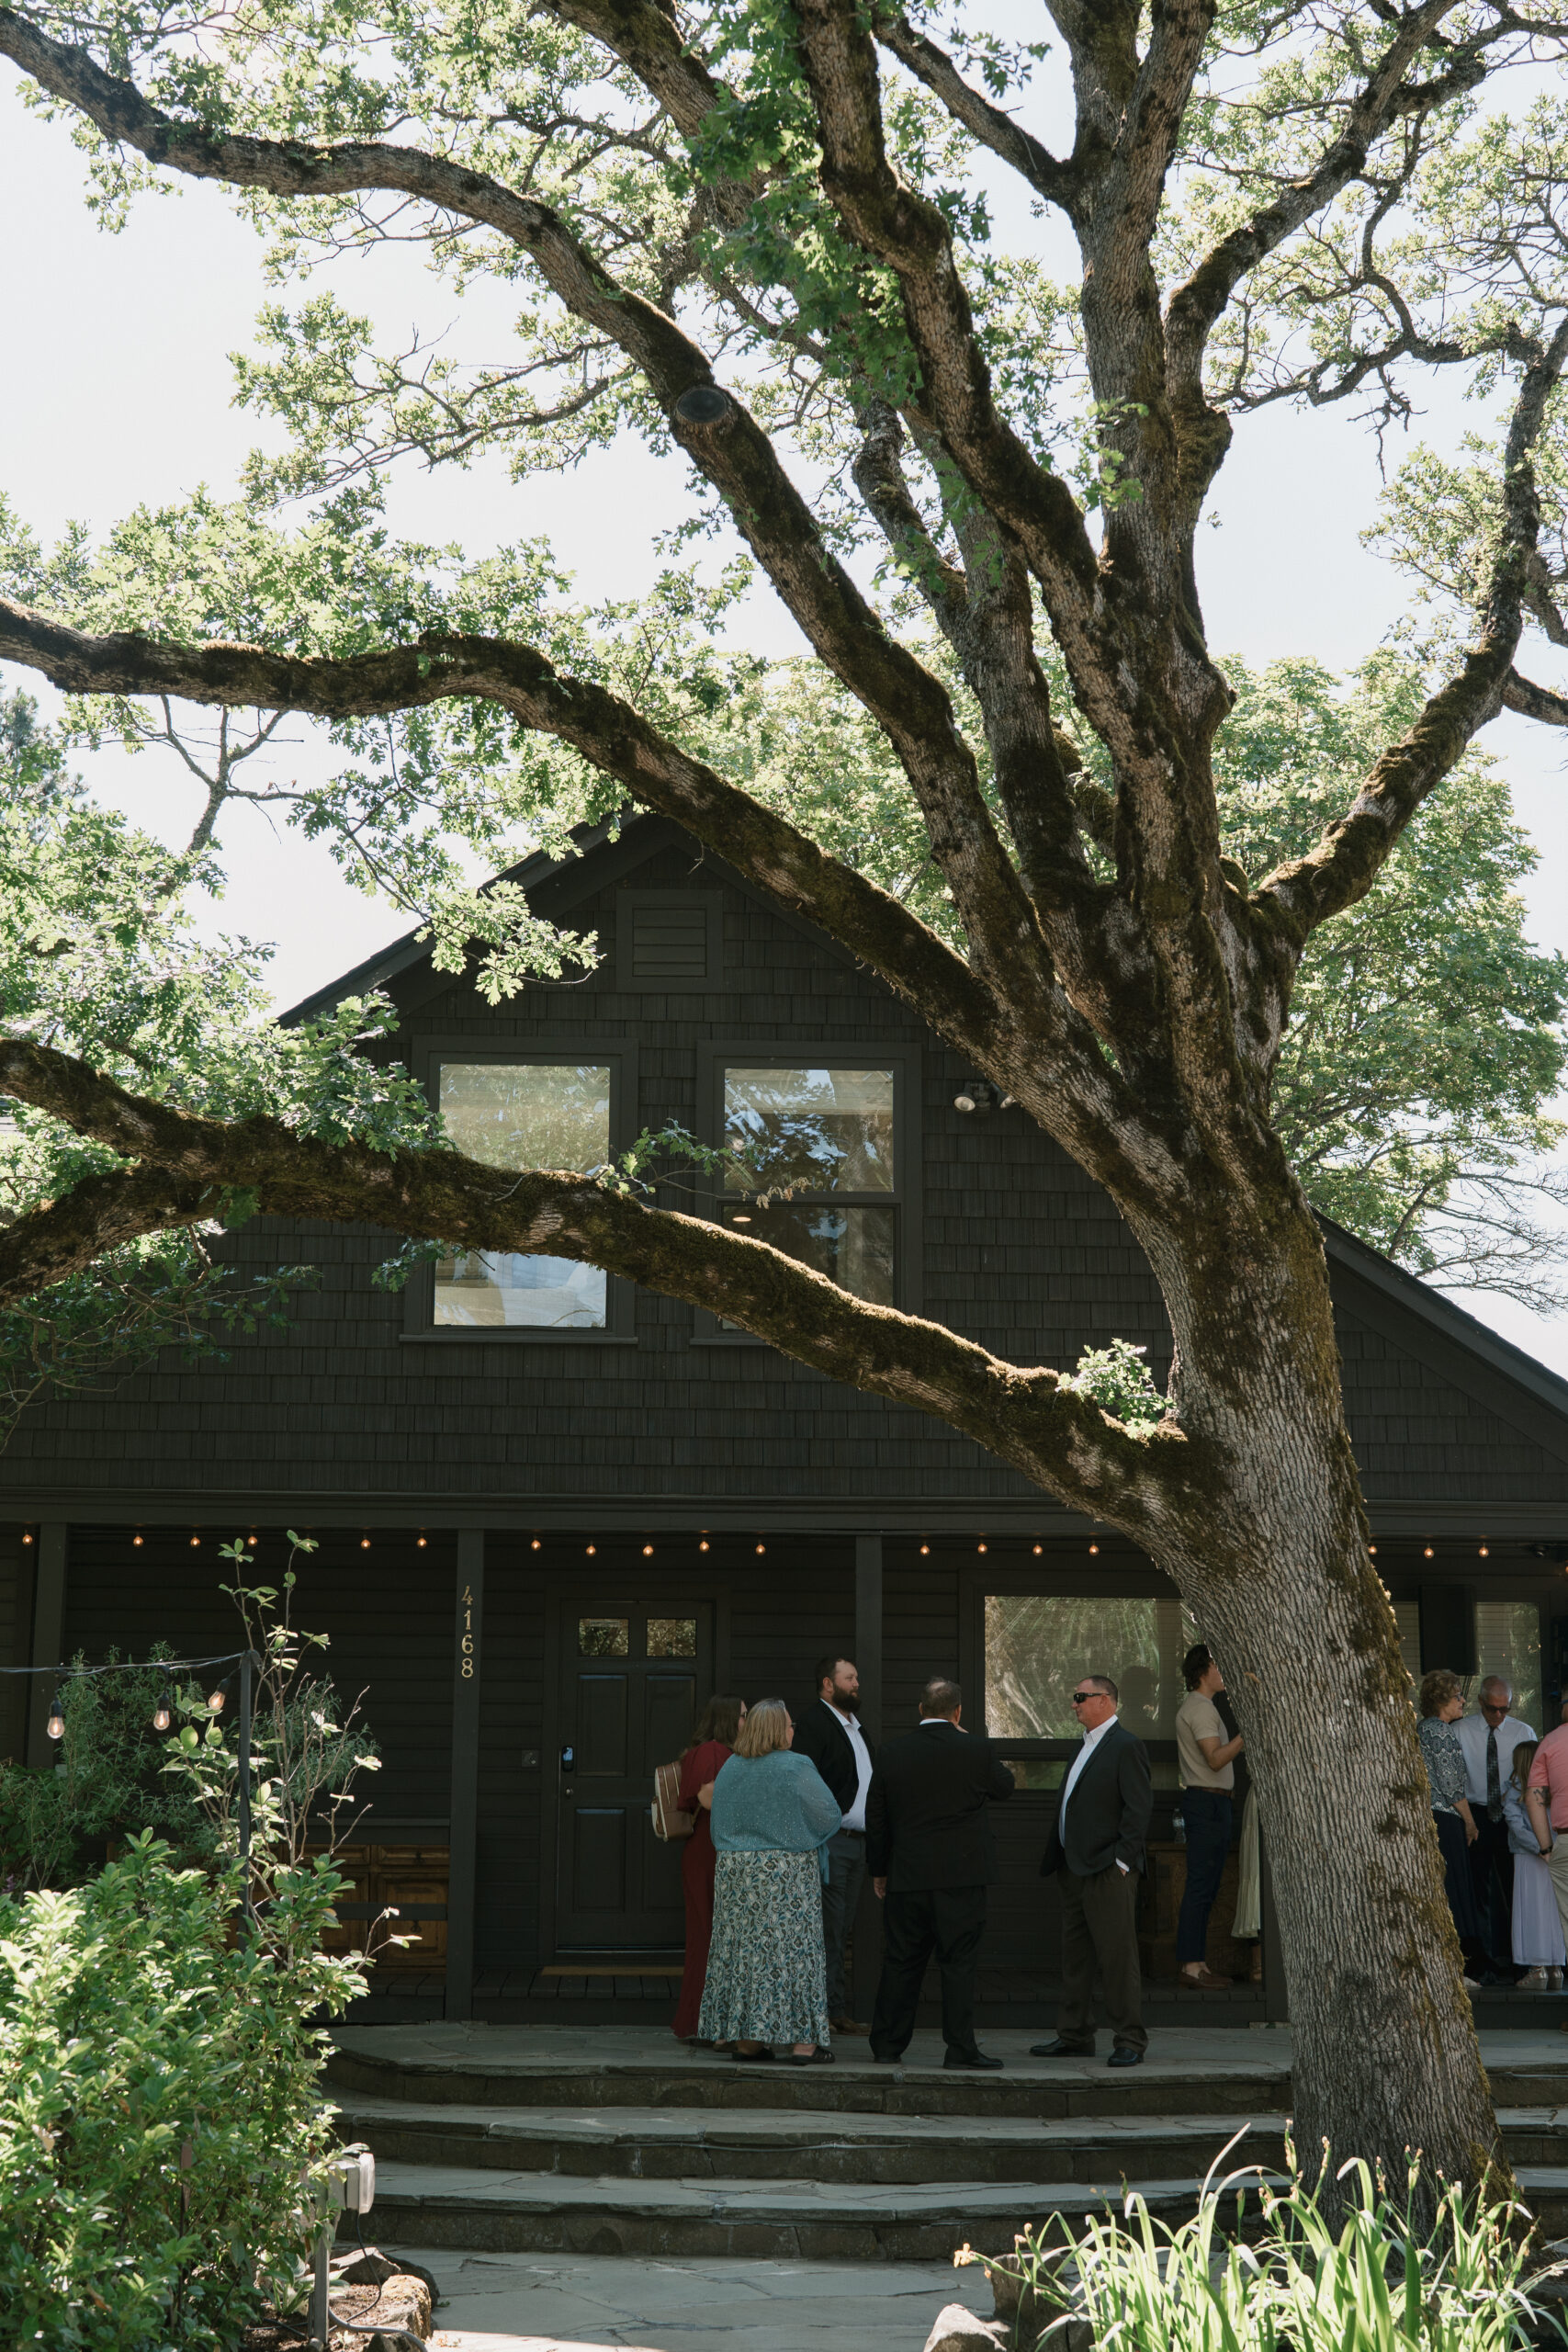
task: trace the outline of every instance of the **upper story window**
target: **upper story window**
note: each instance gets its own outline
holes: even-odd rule
[[[491,1165],[518,1170],[545,1168],[587,1170],[611,1157],[613,1064],[605,1062],[441,1059],[435,1070],[437,1099],[449,1133],[460,1151]],[[467,1251],[438,1261],[434,1270],[433,1318],[436,1327],[480,1329],[526,1328],[547,1330],[603,1330],[607,1324],[607,1279],[601,1270],[566,1259],[488,1251]]]
[[[891,1306],[897,1291],[901,1148],[897,1139],[897,1069],[858,1059],[852,1063],[784,1063],[727,1061],[722,1068],[723,1125],[726,1145],[750,1153],[748,1167],[728,1169],[719,1213],[725,1223],[773,1245],[864,1300]],[[757,1196],[788,1187],[789,1200],[762,1200]]]

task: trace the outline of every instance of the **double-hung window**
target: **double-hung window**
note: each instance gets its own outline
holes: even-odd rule
[[[589,1052],[533,1057],[488,1057],[459,1049],[430,1056],[429,1085],[455,1147],[468,1157],[504,1170],[556,1169],[586,1172],[608,1161],[618,1142],[623,1054]],[[442,1334],[545,1336],[606,1333],[616,1326],[619,1286],[592,1264],[549,1256],[469,1249],[438,1259],[416,1306],[416,1327]]]
[[[715,1054],[711,1125],[733,1154],[720,1180],[713,1212],[728,1227],[769,1243],[868,1303],[899,1306],[910,1303],[909,1216],[913,1179],[909,1090],[913,1056],[852,1050],[822,1056],[739,1048]]]

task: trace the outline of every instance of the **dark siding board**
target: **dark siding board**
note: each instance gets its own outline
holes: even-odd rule
[[[344,1706],[362,1696],[362,1715],[381,1750],[381,1770],[358,1782],[358,1795],[381,1820],[444,1821],[448,1811],[450,1769],[452,1597],[455,1555],[449,1539],[433,1537],[423,1551],[406,1532],[377,1533],[367,1553],[354,1539],[327,1538],[314,1554],[298,1555],[292,1619],[302,1631],[328,1634],[329,1647],[316,1656]],[[243,1638],[237,1613],[220,1588],[236,1581],[234,1568],[218,1558],[218,1546],[238,1531],[209,1531],[197,1551],[181,1535],[149,1530],[140,1549],[132,1547],[130,1529],[73,1528],[66,1596],[66,1651],[100,1660],[111,1647],[141,1657],[160,1639],[189,1657],[235,1650]],[[280,1531],[261,1531],[252,1583],[277,1587],[288,1565],[288,1548]]]
[[[24,1544],[21,1525],[0,1526],[0,1668],[24,1668],[29,1665],[32,1587],[38,1544]],[[0,1760],[21,1760],[25,1745],[30,1685],[28,1677],[15,1673],[0,1677]]]
[[[645,1294],[635,1300],[636,1348],[405,1344],[402,1300],[371,1280],[392,1240],[379,1229],[255,1220],[231,1241],[238,1268],[251,1273],[290,1259],[318,1265],[321,1283],[297,1297],[289,1329],[234,1340],[226,1364],[186,1365],[174,1352],[101,1396],[35,1404],[0,1459],[0,1494],[39,1485],[92,1494],[335,1490],[347,1497],[511,1496],[516,1502],[706,1494],[716,1503],[779,1493],[863,1504],[881,1487],[896,1491],[900,1507],[1026,1501],[1030,1485],[935,1419],[852,1391],[759,1347],[694,1346],[692,1309]],[[965,1117],[951,1106],[964,1067],[871,976],[773,910],[666,832],[639,862],[626,843],[603,855],[628,888],[721,888],[728,989],[706,994],[616,989],[613,964],[583,989],[535,988],[491,1010],[467,981],[431,988],[428,971],[412,967],[391,983],[416,1037],[437,1034],[494,1046],[551,1044],[599,1029],[638,1045],[641,1124],[695,1118],[698,1049],[713,1037],[921,1047],[924,1312],[1017,1362],[1064,1364],[1119,1334],[1146,1347],[1157,1378],[1168,1368],[1169,1334],[1151,1272],[1111,1200],[1017,1111]],[[1568,1469],[1477,1398],[1348,1310],[1339,1320],[1350,1424],[1372,1502],[1568,1501]],[[615,937],[615,887],[600,888],[570,906],[571,923]]]

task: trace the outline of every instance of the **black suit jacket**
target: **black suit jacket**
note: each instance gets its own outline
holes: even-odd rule
[[[853,1746],[839,1714],[828,1702],[818,1699],[795,1724],[793,1748],[811,1760],[844,1814],[852,1807],[859,1787],[859,1776]],[[867,1739],[867,1748],[874,1762],[875,1752]]]
[[[874,1877],[886,1877],[891,1893],[909,1893],[989,1884],[999,1879],[988,1803],[1012,1795],[1015,1782],[989,1740],[943,1723],[927,1724],[885,1745],[878,1757],[867,1804],[867,1869]]]
[[[1040,1872],[1050,1876],[1065,1867],[1077,1876],[1093,1876],[1118,1862],[1141,1871],[1146,1867],[1145,1842],[1152,1809],[1152,1782],[1147,1750],[1137,1737],[1118,1722],[1106,1730],[1094,1747],[1073,1791],[1064,1834],[1062,1803],[1067,1782],[1066,1774]]]

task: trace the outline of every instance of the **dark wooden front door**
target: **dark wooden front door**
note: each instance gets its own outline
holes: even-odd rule
[[[558,1689],[561,1695],[556,1932],[558,1949],[579,1951],[679,1951],[684,1938],[680,1844],[657,1840],[649,1824],[655,1766],[676,1758],[689,1742],[697,1712],[712,1690],[713,1613],[711,1602],[575,1600],[561,1610]]]

